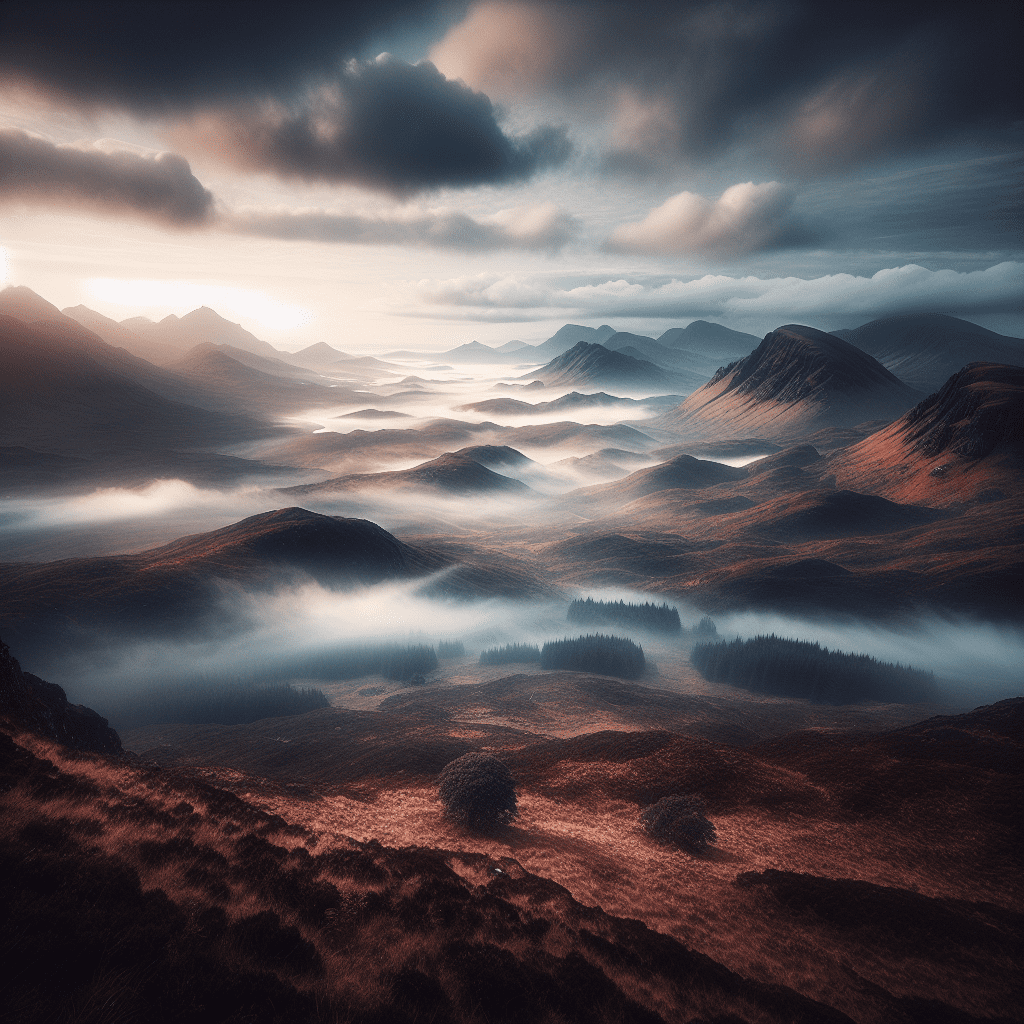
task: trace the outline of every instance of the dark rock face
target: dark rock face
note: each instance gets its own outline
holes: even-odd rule
[[[969,459],[980,459],[997,450],[1013,450],[1024,455],[1024,368],[1010,365],[975,362],[968,365],[953,375],[940,390],[931,395],[908,412],[905,418],[908,439],[917,450],[930,457],[945,453]]]
[[[80,705],[70,705],[62,688],[23,671],[4,643],[0,640],[0,716],[5,718],[15,727],[37,733],[74,749],[110,754],[122,753],[121,741],[116,732],[108,726],[107,721],[91,709]]]

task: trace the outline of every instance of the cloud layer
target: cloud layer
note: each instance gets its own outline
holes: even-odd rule
[[[522,181],[545,168],[565,163],[572,149],[564,129],[545,125],[523,136],[511,137],[500,128],[490,99],[459,82],[448,80],[429,62],[410,64],[383,54],[371,62],[350,62],[334,80],[309,93],[297,108],[274,101],[250,102],[207,110],[178,125],[172,135],[181,146],[219,155],[241,168],[318,181],[349,182],[400,196],[431,188]]]
[[[474,217],[457,210],[402,209],[376,216],[316,210],[244,211],[223,215],[220,225],[243,234],[279,239],[375,245],[394,245],[450,249],[468,252],[479,252],[509,249],[558,251],[578,233],[577,221],[548,202],[537,206],[512,208],[489,215]]]
[[[807,243],[812,239],[811,233],[792,213],[794,192],[777,182],[758,184],[748,182],[730,187],[715,201],[687,191],[674,195],[652,211],[640,222],[623,224],[613,232],[606,246],[612,251],[673,255],[704,252],[717,255],[730,255],[784,248]]]
[[[1004,262],[980,271],[929,270],[914,264],[882,270],[869,277],[837,273],[807,280],[795,277],[766,278],[708,275],[693,280],[652,283],[619,279],[565,288],[542,281],[484,275],[439,282],[421,282],[414,287],[416,301],[447,308],[454,319],[519,322],[528,317],[539,320],[557,317],[592,319],[647,318],[686,321],[705,317],[739,323],[767,321],[773,323],[867,319],[904,312],[930,311],[965,316],[1019,311],[1024,263]]]
[[[213,197],[193,175],[186,160],[172,153],[143,153],[124,149],[110,140],[59,145],[18,129],[0,129],[0,202],[19,202],[61,207],[76,207],[141,216],[180,226],[207,223],[212,213]]]
[[[1024,18],[1018,4],[908,1],[896,4],[866,2],[823,7],[803,0],[698,0],[685,4],[650,1],[631,5],[554,0],[482,0],[431,50],[431,57],[443,71],[498,96],[556,94],[594,120],[612,118],[609,164],[637,169],[668,158],[707,159],[735,145],[754,146],[796,174],[827,171],[881,155],[919,149],[972,128],[976,134],[1020,119],[1024,104],[1016,73]]]

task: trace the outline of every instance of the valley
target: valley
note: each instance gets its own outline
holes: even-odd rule
[[[215,1004],[202,979],[219,972],[289,1018],[353,1021],[933,1022],[1015,1021],[1024,996],[1010,963],[1024,930],[1019,864],[1024,587],[1024,343],[938,314],[896,317],[833,333],[789,323],[759,338],[700,320],[658,336],[568,324],[545,342],[350,356],[343,340],[282,352],[205,307],[180,318],[113,321],[83,306],[60,310],[24,287],[0,291],[0,702],[8,895],[21,909],[26,939],[10,952],[28,973],[55,913],[71,921],[62,962],[72,963],[90,937],[124,927],[119,906],[132,905],[152,937],[154,978],[142,983],[123,947],[105,939],[69,999],[101,1001],[107,984],[136,1014],[157,989],[176,1007],[175,971]],[[877,662],[879,683],[842,703],[780,694],[761,676],[713,680],[695,667],[694,647],[771,636]],[[436,778],[455,759],[479,751],[501,758],[516,781],[519,817],[500,830],[475,832],[445,815]],[[699,853],[654,840],[640,824],[642,810],[679,793],[700,797],[718,841]],[[598,633],[642,647],[640,675],[543,666],[548,644]],[[268,686],[320,691],[320,706],[293,714],[231,720],[231,702]],[[224,721],[147,721],[144,709],[172,690],[223,695]],[[65,871],[98,880],[89,904],[51,879]],[[569,603],[589,597],[604,612],[594,625],[569,620]],[[26,985],[16,997],[74,1017],[70,1005]],[[532,660],[482,663],[481,654],[511,647]]]

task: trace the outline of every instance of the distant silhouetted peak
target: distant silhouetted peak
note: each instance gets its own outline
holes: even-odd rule
[[[26,286],[9,286],[0,291],[0,312],[28,323],[40,321],[58,321],[66,319],[59,309]]]

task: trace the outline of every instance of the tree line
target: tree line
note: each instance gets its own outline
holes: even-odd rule
[[[541,661],[541,652],[539,646],[527,644],[516,643],[497,648],[490,648],[481,653],[479,665],[496,665],[516,663],[532,663]]]
[[[708,681],[725,683],[759,693],[808,699],[822,703],[843,704],[874,700],[925,701],[935,698],[935,678],[933,673],[897,664],[881,662],[867,655],[832,651],[815,643],[781,638],[772,634],[751,639],[696,644],[691,651],[691,662]]]
[[[657,632],[678,633],[682,629],[677,609],[665,603],[658,605],[653,603],[635,604],[618,601],[614,602],[596,601],[589,597],[584,600],[572,600],[567,612],[567,621],[583,625],[612,625],[631,626]]]

